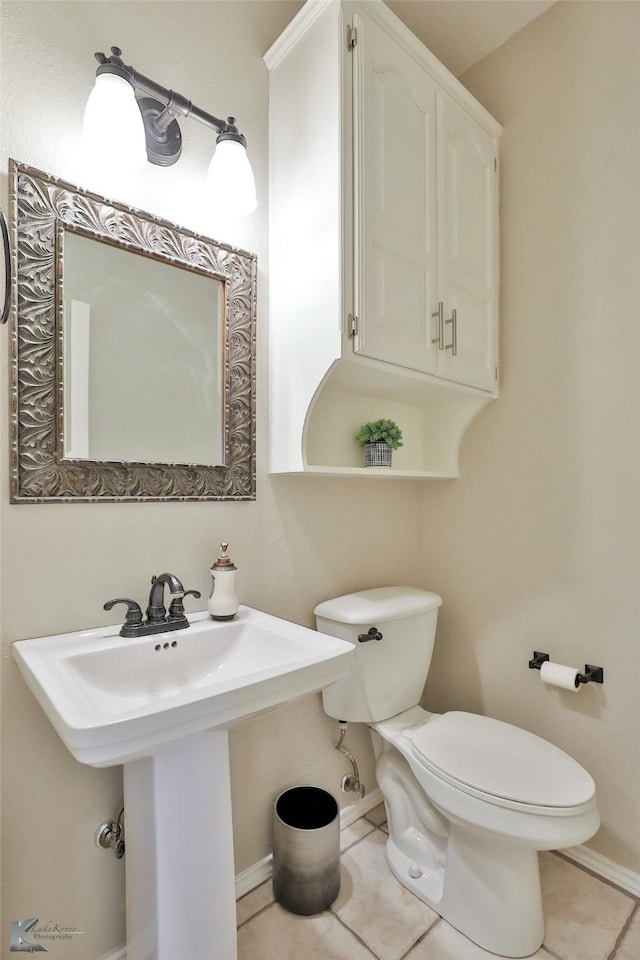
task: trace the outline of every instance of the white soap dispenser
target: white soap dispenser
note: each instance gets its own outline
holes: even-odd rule
[[[207,603],[208,612],[213,619],[225,621],[233,619],[239,609],[239,600],[236,592],[235,581],[237,569],[228,555],[228,544],[223,542],[221,546],[221,554],[210,569],[213,582],[211,594]]]

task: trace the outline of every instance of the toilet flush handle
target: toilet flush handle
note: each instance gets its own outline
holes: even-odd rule
[[[370,640],[375,640],[379,641],[383,639],[382,633],[378,631],[376,627],[371,627],[367,633],[362,634],[358,635],[358,641],[362,643],[372,641]]]

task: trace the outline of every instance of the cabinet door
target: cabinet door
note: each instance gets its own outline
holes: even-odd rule
[[[356,353],[424,372],[435,372],[438,350],[432,343],[432,329],[437,331],[437,322],[431,320],[431,313],[436,307],[436,89],[434,83],[395,39],[374,21],[357,14],[353,24],[357,30],[357,43],[352,51],[354,74],[353,116],[354,130],[354,313],[359,320],[353,346]]]
[[[496,269],[497,221],[497,146],[495,140],[485,131],[459,106],[443,95],[438,97],[438,133],[440,178],[439,191],[439,247],[441,251],[439,266],[439,298],[444,304],[444,348],[438,351],[438,376],[485,389],[494,389],[496,384],[497,314],[497,273]]]

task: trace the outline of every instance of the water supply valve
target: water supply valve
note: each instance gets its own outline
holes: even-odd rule
[[[361,799],[365,796],[366,789],[364,785],[355,780],[355,778],[350,774],[345,774],[341,780],[341,789],[343,793],[356,792]]]
[[[104,849],[112,849],[114,855],[117,859],[121,859],[125,853],[124,828],[124,807],[122,807],[117,818],[106,821],[99,827],[95,835],[96,844]]]

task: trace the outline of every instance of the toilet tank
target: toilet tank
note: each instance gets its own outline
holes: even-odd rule
[[[353,593],[320,603],[314,610],[317,630],[352,642],[356,649],[356,656],[347,676],[323,689],[323,709],[330,716],[340,720],[360,722],[379,722],[419,704],[432,658],[438,610],[443,600],[436,594],[410,587],[383,587]]]

